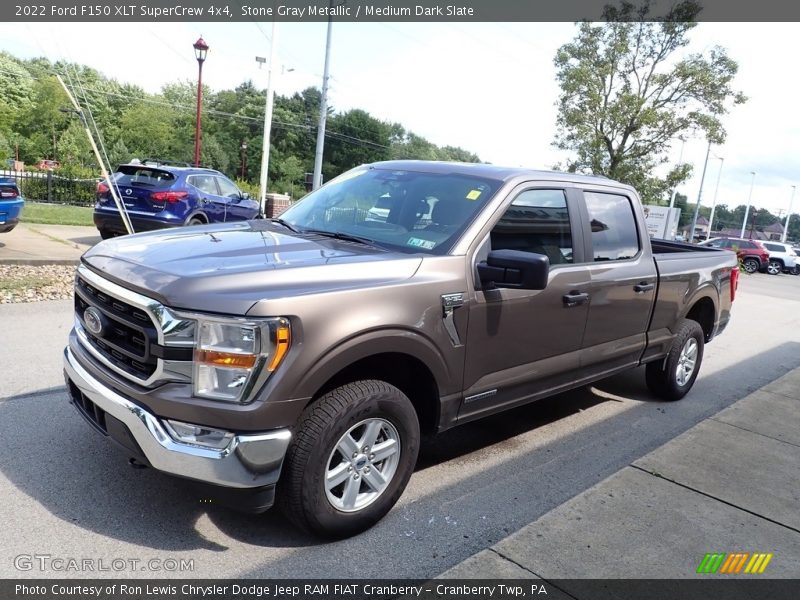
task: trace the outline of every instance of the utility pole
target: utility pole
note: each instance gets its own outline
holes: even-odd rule
[[[272,25],[270,45],[270,57],[268,69],[265,112],[264,119],[264,129],[262,147],[262,156],[260,178],[260,210],[262,215],[266,217],[266,200],[271,132],[271,127],[274,105],[274,91],[272,83],[272,75],[276,60],[277,34],[277,23],[273,20]],[[256,57],[257,62],[261,64],[264,62]]]
[[[752,194],[753,190],[754,180],[756,173],[751,171],[752,176],[750,189],[747,203],[741,230],[739,238],[744,238],[745,231],[747,223],[748,215],[750,209]]]
[[[689,242],[693,241],[697,222],[702,195],[703,188],[711,146],[711,141],[709,141],[702,175],[701,177],[700,188],[698,192],[698,196],[691,227]]]
[[[749,239],[751,240],[753,239],[753,235],[756,222],[756,216],[758,211],[759,210],[754,208],[752,212],[751,225],[750,224]]]
[[[789,208],[785,222],[784,229],[781,240],[784,244],[786,241],[788,232],[788,228],[792,212],[793,201],[795,192],[796,186],[792,185],[792,192],[790,200]]]
[[[317,134],[315,159],[312,190],[318,189],[321,185],[324,142],[327,114],[327,99],[329,79],[329,69],[332,31],[332,15],[328,21],[324,67],[318,130]],[[333,0],[330,0],[330,8],[333,9]]]

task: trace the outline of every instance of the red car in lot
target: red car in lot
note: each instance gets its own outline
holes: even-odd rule
[[[727,249],[735,251],[746,272],[753,273],[761,269],[766,267],[769,262],[769,252],[760,241],[756,240],[737,238],[711,238],[698,245]]]

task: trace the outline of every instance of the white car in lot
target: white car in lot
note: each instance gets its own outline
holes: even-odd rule
[[[769,261],[765,269],[767,273],[775,275],[783,272],[797,275],[800,271],[800,258],[790,244],[770,241],[763,241],[762,244],[769,252]]]

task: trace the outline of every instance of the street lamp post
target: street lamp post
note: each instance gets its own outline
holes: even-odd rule
[[[740,238],[744,238],[750,208],[753,189],[754,181],[756,173],[751,171],[752,176],[750,189],[747,203],[741,230],[740,234]]]
[[[201,134],[201,114],[202,92],[202,68],[209,49],[208,45],[201,36],[193,45],[198,65],[197,103],[196,110],[196,128],[195,133],[194,166],[200,166]]]
[[[715,156],[715,158],[721,161],[717,179],[715,189],[709,221],[708,230],[708,237],[710,238],[712,235],[713,218],[714,219],[718,193],[721,175],[722,170],[724,162],[724,157]]]
[[[788,228],[792,212],[793,201],[796,188],[796,186],[792,185],[792,192],[790,200],[789,208],[785,222],[784,229],[781,240],[784,244],[786,241],[788,232]]]
[[[689,241],[691,242],[694,240],[696,225],[698,219],[702,196],[704,181],[706,173],[710,150],[712,144],[709,140],[702,174],[699,191],[692,222]]]

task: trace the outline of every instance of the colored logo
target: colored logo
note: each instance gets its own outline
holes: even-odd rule
[[[773,553],[748,553],[707,553],[702,560],[695,572],[702,574],[762,574],[773,557]]]

